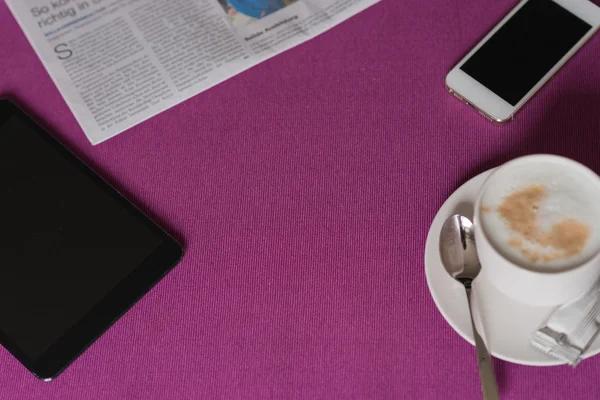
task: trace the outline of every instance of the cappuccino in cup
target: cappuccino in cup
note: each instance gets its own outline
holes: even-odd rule
[[[572,300],[590,289],[600,274],[600,178],[592,171],[580,164],[561,157],[545,155],[537,155],[516,159],[500,167],[490,175],[479,194],[475,210],[476,244],[482,267],[482,274],[503,293],[521,302],[536,305],[557,305]]]

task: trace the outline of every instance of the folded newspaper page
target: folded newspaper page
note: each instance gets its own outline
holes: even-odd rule
[[[6,0],[9,7],[91,143],[97,144],[279,53],[314,37],[380,0]]]

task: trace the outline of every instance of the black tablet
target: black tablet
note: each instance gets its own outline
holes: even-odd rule
[[[55,377],[89,346],[113,323],[175,266],[182,255],[182,248],[178,243],[70,152],[9,101],[0,100],[0,343],[34,374],[41,379],[49,380]]]

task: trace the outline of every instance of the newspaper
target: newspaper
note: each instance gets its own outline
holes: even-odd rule
[[[380,0],[6,0],[7,4],[91,143],[97,144],[281,52],[312,38],[374,4]]]

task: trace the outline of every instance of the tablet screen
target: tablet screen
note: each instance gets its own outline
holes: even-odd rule
[[[33,128],[32,124],[17,116],[12,116],[0,124],[0,332],[10,339],[27,357],[34,361],[40,357],[76,324],[120,282],[148,258],[164,239],[149,227],[147,218],[140,213],[132,213],[107,185],[102,185],[76,159],[65,157],[64,150]]]

